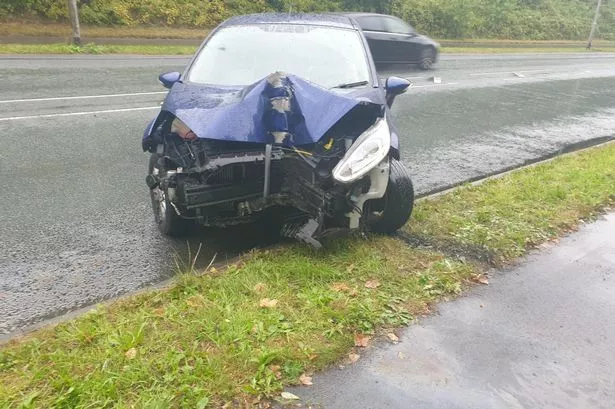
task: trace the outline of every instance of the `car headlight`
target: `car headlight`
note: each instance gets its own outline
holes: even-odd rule
[[[334,169],[333,174],[334,179],[342,183],[351,183],[361,178],[386,157],[390,149],[391,138],[389,126],[384,118],[380,118],[357,139]]]

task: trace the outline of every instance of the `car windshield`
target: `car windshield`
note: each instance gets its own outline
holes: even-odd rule
[[[188,81],[192,82],[215,85],[249,85],[277,71],[293,74],[319,85],[328,88],[351,83],[362,85],[367,84],[371,78],[364,47],[358,32],[352,30],[318,26],[287,24],[260,24],[245,26],[234,26],[223,28],[216,32],[200,51],[188,73]]]

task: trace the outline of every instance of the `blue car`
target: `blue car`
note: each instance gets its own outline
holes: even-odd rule
[[[400,161],[399,139],[390,114],[390,107],[396,96],[406,91],[412,84],[405,79],[390,77],[383,84],[379,81],[366,39],[354,19],[342,15],[290,14],[257,14],[231,18],[216,28],[202,44],[184,71],[161,74],[159,80],[169,91],[158,115],[145,130],[142,146],[151,156],[146,182],[150,190],[155,220],[161,231],[169,235],[182,235],[188,223],[198,223],[204,226],[223,227],[256,221],[266,211],[276,213],[283,236],[294,237],[319,247],[322,238],[335,232],[362,229],[384,233],[393,233],[408,221],[413,207],[414,193],[409,174]]]

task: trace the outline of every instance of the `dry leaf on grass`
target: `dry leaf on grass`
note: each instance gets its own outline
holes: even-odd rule
[[[274,299],[264,298],[260,300],[259,306],[263,308],[273,308],[277,306],[278,302],[278,300]]]
[[[393,333],[388,333],[387,336],[390,341],[395,344],[399,342],[399,338]]]
[[[373,280],[369,280],[365,283],[365,287],[371,289],[375,289],[381,286],[380,282],[376,279]]]
[[[299,377],[299,381],[302,385],[307,386],[311,386],[313,385],[312,381],[312,377],[305,375],[307,374],[303,374]]]
[[[362,334],[355,334],[354,337],[355,346],[360,347],[367,347],[371,338],[372,337]]]
[[[136,357],[137,351],[135,347],[128,349],[125,353],[125,357],[128,359],[133,359]]]
[[[337,292],[346,292],[350,291],[350,288],[346,283],[342,282],[337,282],[332,284],[331,285],[331,289]]]
[[[486,276],[482,274],[478,274],[473,277],[474,281],[482,284],[487,285],[489,284],[489,280],[488,280],[487,276]]]
[[[289,392],[282,392],[281,395],[282,398],[288,400],[298,400],[301,399],[297,396]]]
[[[282,376],[281,371],[281,366],[279,365],[270,365],[269,368],[274,375],[278,380],[281,379]]]
[[[361,356],[355,353],[350,353],[348,356],[350,363],[356,363],[359,359],[360,357]]]
[[[267,287],[266,284],[258,282],[254,287],[254,291],[257,293],[261,293],[265,291]]]

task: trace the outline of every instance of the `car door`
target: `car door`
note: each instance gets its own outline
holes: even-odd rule
[[[375,64],[391,62],[395,60],[393,45],[389,37],[391,36],[386,31],[385,21],[383,16],[362,16],[356,18],[368,43]]]
[[[420,44],[416,41],[417,35],[413,28],[402,20],[388,15],[384,20],[386,30],[388,37],[389,46],[395,62],[400,62],[413,63],[419,61],[420,57]]]

